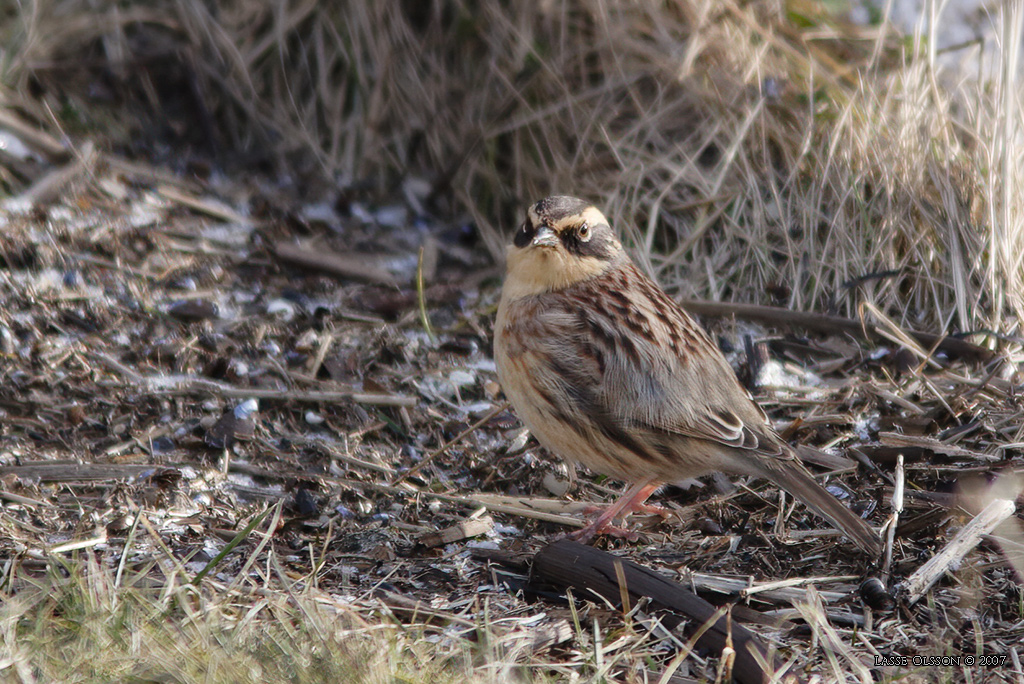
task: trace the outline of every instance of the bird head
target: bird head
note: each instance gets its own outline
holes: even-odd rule
[[[538,294],[567,287],[603,273],[626,255],[605,217],[599,209],[580,199],[566,196],[554,196],[539,201],[528,208],[526,218],[516,233],[508,251],[506,287],[514,287],[520,295]]]

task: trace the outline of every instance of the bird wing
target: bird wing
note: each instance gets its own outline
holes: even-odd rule
[[[579,411],[611,429],[640,436],[644,432],[655,443],[663,443],[671,434],[719,443],[728,447],[781,455],[785,449],[761,410],[740,383],[715,343],[695,321],[646,278],[644,287],[615,290],[616,295],[608,296],[608,288],[577,294],[575,303],[545,312],[554,327],[569,333],[550,336],[548,353]]]

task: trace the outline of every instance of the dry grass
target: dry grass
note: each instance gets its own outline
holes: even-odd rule
[[[390,201],[408,182],[425,179],[431,187],[426,210],[447,215],[471,215],[495,260],[524,203],[556,191],[594,198],[626,230],[638,256],[678,294],[856,315],[868,303],[903,326],[947,332],[985,329],[1016,336],[1023,304],[1021,104],[1017,87],[1020,11],[1016,4],[997,17],[1005,49],[982,61],[981,78],[949,88],[934,68],[933,38],[908,41],[888,29],[852,27],[799,0],[786,3],[683,0],[679,2],[500,3],[499,1],[134,3],[101,0],[39,0],[4,9],[0,79],[6,106],[77,143],[95,137],[105,146],[163,160],[181,170],[213,157],[234,175],[253,176],[253,170],[287,181],[304,199],[343,195]],[[318,594],[316,570],[294,584],[278,575],[244,591],[205,579],[196,589],[151,548],[146,560],[157,564],[121,575],[87,554],[68,562],[49,557],[33,564],[11,552],[0,577],[0,672],[15,681],[656,681],[665,656],[646,636],[622,629],[610,635],[586,620],[564,652],[532,653],[492,638],[484,609],[477,624],[439,631],[415,621],[403,625],[371,604]],[[1021,445],[1015,386],[975,411],[973,407],[953,409],[938,429],[977,419],[987,449],[1015,454]],[[904,646],[923,633],[940,645],[968,621],[933,605],[936,621],[898,642],[903,625],[876,626],[878,643]],[[967,397],[966,383],[920,388],[916,373],[890,380],[901,396]],[[864,668],[836,641],[824,677],[853,680]],[[815,644],[834,643],[820,604],[802,609]],[[857,395],[857,410],[874,416],[875,395]],[[414,416],[434,430],[438,412]],[[397,447],[386,454],[406,466]],[[0,177],[9,192],[18,179]],[[945,673],[967,681],[970,672]]]
[[[436,208],[475,217],[495,257],[525,202],[556,191],[594,198],[620,226],[627,227],[642,259],[680,294],[745,301],[775,301],[791,307],[854,314],[865,300],[904,323],[957,333],[985,328],[1014,333],[1022,309],[1021,108],[1016,83],[1019,10],[997,15],[1008,47],[983,67],[980,81],[959,83],[954,93],[938,85],[931,40],[906,41],[889,29],[845,25],[809,2],[739,4],[694,0],[672,3],[372,2],[267,4],[243,0],[220,4],[214,15],[201,3],[179,3],[170,8],[63,0],[29,3],[8,30],[5,82],[22,94],[30,81],[42,85],[43,97],[24,104],[46,122],[41,101],[64,122],[68,115],[99,117],[95,91],[113,92],[119,112],[138,112],[142,130],[122,121],[128,133],[146,137],[162,126],[200,147],[246,152],[296,179],[335,179],[344,187],[369,185],[385,195],[408,178],[427,178]]]
[[[488,645],[488,624],[453,626],[404,625],[370,609],[370,601],[348,602],[310,588],[275,592],[248,587],[226,589],[223,584],[207,581],[196,586],[163,576],[152,567],[120,573],[86,554],[72,558],[51,557],[44,573],[9,564],[0,616],[0,680],[14,682],[295,682],[323,682],[437,684],[516,681],[516,672],[527,662],[522,654]],[[528,681],[549,681],[540,672]]]

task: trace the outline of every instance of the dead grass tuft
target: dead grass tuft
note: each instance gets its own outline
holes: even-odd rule
[[[635,3],[364,2],[267,4],[246,0],[161,6],[64,0],[30,3],[9,30],[5,81],[18,94],[41,90],[40,99],[18,98],[42,122],[113,128],[96,113],[105,98],[121,112],[122,144],[146,140],[159,152],[153,133],[170,133],[200,149],[238,152],[290,177],[386,191],[412,177],[428,179],[435,209],[469,213],[482,228],[495,258],[523,203],[554,191],[592,197],[629,234],[643,261],[680,294],[744,301],[774,301],[792,307],[855,315],[861,302],[871,302],[902,323],[954,332],[990,328],[1013,333],[1022,306],[1021,117],[1016,85],[1019,8],[1002,10],[1004,50],[983,65],[979,80],[941,88],[928,37],[909,42],[886,27],[849,26],[808,3],[743,3],[690,0],[673,4]],[[125,121],[125,104],[138,117]]]
[[[68,560],[52,557],[42,573],[16,568],[8,579],[18,590],[4,595],[0,613],[0,660],[13,681],[34,682],[113,681],[298,682],[407,682],[411,684],[504,681],[518,668],[514,653],[489,653],[473,644],[476,631],[397,623],[377,617],[371,626],[354,606],[312,590],[298,593],[225,590],[225,586],[208,581],[198,587],[161,577],[154,567],[125,573],[122,583],[114,570],[103,566],[90,556]],[[369,617],[368,603],[361,606]]]

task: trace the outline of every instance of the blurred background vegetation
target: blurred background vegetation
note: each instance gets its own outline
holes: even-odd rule
[[[2,105],[77,144],[88,137],[108,149],[192,173],[261,174],[309,199],[362,197],[381,201],[416,186],[428,213],[472,218],[496,262],[524,204],[551,193],[583,195],[605,209],[646,265],[679,296],[746,301],[854,316],[866,301],[905,325],[953,333],[988,331],[1015,334],[1022,307],[1021,113],[1018,83],[1020,3],[997,4],[991,14],[999,44],[960,47],[978,66],[973,77],[943,78],[935,67],[934,35],[903,36],[885,23],[851,24],[841,11],[807,0],[751,2],[699,0],[664,2],[503,2],[492,0],[299,2],[117,2],[106,0],[43,0],[7,4],[2,35]],[[18,183],[8,172],[3,183],[13,193]]]

